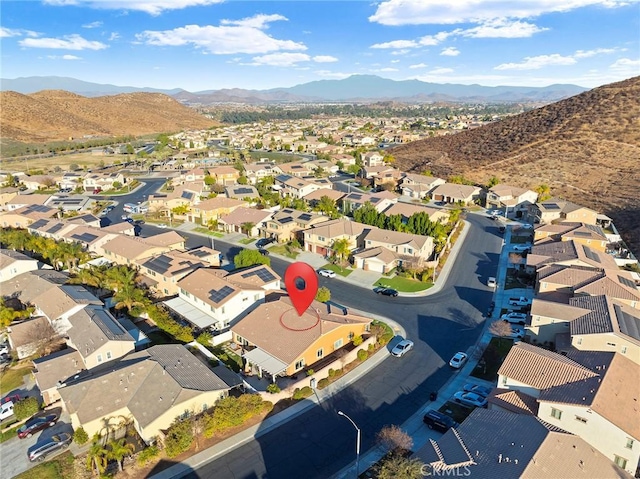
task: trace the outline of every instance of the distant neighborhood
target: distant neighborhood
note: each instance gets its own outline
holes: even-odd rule
[[[320,292],[305,314],[298,317],[270,258],[313,257],[340,282],[355,272],[383,279],[365,287],[390,296],[425,294],[439,276],[473,214],[496,230],[504,245],[491,310],[485,314],[489,336],[508,344],[479,408],[471,408],[462,422],[413,452],[415,457],[437,472],[467,467],[470,473],[492,477],[541,477],[561,468],[590,477],[633,477],[640,461],[639,391],[640,377],[640,279],[637,259],[625,244],[611,217],[557,197],[543,184],[534,191],[501,183],[497,177],[488,185],[472,184],[461,177],[441,177],[397,169],[384,144],[414,141],[421,137],[390,124],[374,135],[356,119],[344,132],[330,121],[320,129],[304,122],[187,131],[164,138],[164,154],[113,165],[114,151],[95,151],[107,158],[105,167],[33,174],[4,170],[0,199],[0,278],[2,294],[3,375],[19,369],[33,373],[40,406],[62,408],[80,446],[95,441],[108,445],[135,432],[144,448],[160,445],[170,452],[180,420],[215,417],[218,405],[248,395],[270,404],[290,397],[298,400],[331,383],[350,368],[383,350],[394,335],[383,321],[372,319],[375,311],[364,312],[333,303]],[[450,128],[471,128],[478,118],[450,119]],[[483,349],[468,356],[474,372],[484,364]],[[136,194],[152,179],[158,187],[136,202]],[[218,240],[235,245],[232,258],[215,246]],[[484,438],[509,438],[511,450]],[[204,237],[205,245],[193,246],[186,236]],[[261,150],[256,159],[244,150]]]

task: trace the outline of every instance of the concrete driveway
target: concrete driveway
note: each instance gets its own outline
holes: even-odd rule
[[[0,477],[5,478],[11,478],[27,470],[36,465],[28,460],[27,453],[28,449],[40,440],[50,437],[57,433],[66,432],[73,433],[69,415],[60,408],[55,408],[40,414],[50,413],[54,412],[61,415],[57,423],[53,426],[37,433],[30,438],[21,439],[15,437],[0,444]],[[62,452],[62,450],[58,453],[54,453],[48,459]]]

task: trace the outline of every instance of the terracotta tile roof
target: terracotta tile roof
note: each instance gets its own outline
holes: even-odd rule
[[[480,188],[474,186],[468,185],[457,184],[449,183],[444,183],[446,184],[439,185],[433,190],[432,195],[441,195],[453,198],[465,199],[471,196],[479,194]]]
[[[356,258],[369,259],[374,258],[386,264],[389,264],[398,259],[398,256],[392,251],[384,247],[376,247],[372,248],[366,249],[352,255]]]
[[[406,218],[408,218],[414,214],[419,213],[425,213],[430,217],[428,218],[448,217],[449,213],[445,210],[415,204],[400,202],[398,202],[391,205],[382,212],[386,216],[396,215],[399,214]]]
[[[594,334],[613,333],[617,335],[626,336],[628,340],[640,341],[640,310],[634,308],[606,296],[602,295],[600,296],[583,296],[575,297],[570,300],[570,304],[581,308],[587,310],[587,313],[573,321],[570,326],[572,335],[583,335]]]
[[[618,270],[605,270],[603,273],[589,281],[585,281],[577,286],[574,292],[575,294],[604,295],[619,299],[640,302],[640,292],[636,286],[633,278],[630,273]]]
[[[33,303],[33,299],[50,290],[58,286],[66,283],[69,279],[68,275],[55,270],[36,270],[21,274],[9,280],[2,282],[2,294],[7,297],[16,297],[24,304],[29,303]]]
[[[135,229],[134,225],[126,221],[117,223],[113,223],[107,226],[100,228],[104,231],[114,233],[122,233],[129,232],[134,233]]]
[[[603,270],[571,265],[552,265],[540,269],[538,273],[538,280],[544,279],[544,282],[569,286],[579,287],[603,276]]]
[[[194,209],[202,211],[211,211],[216,210],[222,208],[235,208],[247,205],[247,203],[243,201],[219,195],[217,197],[205,200],[195,205]]]
[[[185,242],[185,240],[180,234],[175,231],[168,231],[163,233],[162,233],[143,238],[143,241],[150,245],[157,246],[166,247]]]
[[[323,189],[316,190],[304,196],[303,199],[310,201],[316,201],[320,200],[324,195],[335,201],[342,199],[346,194],[337,190],[327,189],[323,188]]]
[[[252,267],[246,268],[239,271],[227,274],[224,279],[240,287],[252,289],[253,288],[263,288],[270,285],[279,284],[281,277],[267,265],[257,265]]]
[[[267,210],[259,210],[251,208],[239,207],[230,213],[219,218],[219,221],[227,224],[240,226],[244,223],[253,223],[254,225],[258,225],[269,219],[273,213]]]
[[[35,194],[21,195],[19,194],[8,201],[7,204],[16,205],[43,205],[50,199],[52,195],[44,194],[37,194],[33,193]]]
[[[538,402],[535,398],[521,391],[517,390],[504,389],[494,388],[491,393],[487,398],[489,403],[518,414],[524,414],[537,416],[538,410]]]
[[[500,368],[498,374],[540,390],[597,377],[596,373],[564,356],[520,341],[514,345],[508,354]]]
[[[383,243],[394,246],[405,245],[410,245],[418,249],[420,249],[433,243],[433,238],[426,236],[422,236],[409,233],[378,229],[379,228],[372,227],[370,231],[365,234],[365,241],[370,240]]]
[[[332,220],[315,225],[304,231],[314,235],[326,237],[328,239],[336,238],[342,236],[358,236],[363,233],[363,231],[369,230],[374,227],[349,220],[346,218],[339,218],[341,219]]]
[[[309,347],[321,336],[343,324],[356,324],[369,323],[371,319],[350,314],[343,315],[342,311],[336,312],[329,312],[326,304],[314,301],[305,313],[300,317],[295,310],[288,296],[282,296],[275,301],[270,301],[260,305],[231,328],[234,333],[239,335],[269,354],[287,364],[293,363]]]
[[[530,191],[532,191],[527,189],[508,185],[504,184],[496,184],[488,190],[501,197],[508,196],[517,197]]]

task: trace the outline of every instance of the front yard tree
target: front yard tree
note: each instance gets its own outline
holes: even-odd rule
[[[259,251],[251,249],[244,249],[234,256],[233,262],[236,268],[240,268],[262,264],[270,265],[270,258],[261,254]]]
[[[396,455],[394,455],[380,461],[375,467],[375,471],[377,479],[396,479],[400,478],[405,479],[424,479],[424,465],[419,459],[411,459]]]
[[[118,440],[114,440],[109,443],[109,451],[107,457],[116,461],[120,472],[124,471],[123,470],[123,461],[125,457],[130,456],[134,452],[135,448],[134,444],[127,443],[125,437]]]
[[[325,287],[320,287],[317,291],[315,298],[316,300],[320,302],[325,303],[330,300],[331,296],[331,293],[329,289]]]
[[[246,237],[251,237],[251,233],[255,225],[254,223],[250,222],[246,222],[241,224],[241,230],[248,236]]]
[[[109,452],[106,448],[104,448],[100,441],[100,439],[97,435],[94,436],[92,444],[88,452],[87,459],[87,469],[91,470],[96,473],[97,476],[99,476],[105,471],[107,464],[107,456]]]
[[[376,441],[386,452],[390,452],[394,454],[401,454],[407,451],[410,451],[413,446],[413,440],[410,435],[409,435],[399,427],[395,425],[384,426],[378,433],[376,437]]]
[[[350,244],[348,238],[344,238],[333,241],[331,248],[336,259],[341,266],[344,265],[350,253]]]
[[[502,338],[509,336],[512,332],[512,326],[507,322],[499,319],[490,324],[489,331],[490,333],[500,338],[499,341],[502,342]]]

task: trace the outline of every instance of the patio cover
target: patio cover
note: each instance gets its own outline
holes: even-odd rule
[[[272,356],[259,348],[257,348],[245,353],[243,356],[247,361],[257,366],[264,371],[268,372],[270,375],[275,376],[286,370],[288,366],[287,364]]]
[[[179,297],[164,301],[164,304],[184,318],[184,319],[201,329],[205,329],[219,322],[215,318],[205,313],[196,307]]]

